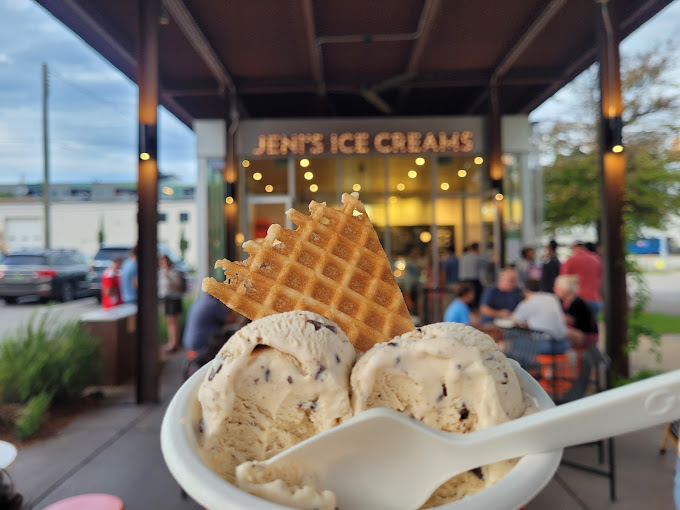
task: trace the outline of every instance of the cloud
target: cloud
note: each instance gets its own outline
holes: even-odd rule
[[[0,4],[0,8],[5,8],[12,11],[24,11],[30,8],[33,2],[30,0],[3,0]]]
[[[85,182],[95,180],[106,182],[136,181],[137,175],[137,89],[133,83],[34,1],[0,0],[0,132],[0,183],[37,182],[41,180],[43,163],[42,148],[41,64],[47,62],[50,73],[49,122],[51,177],[52,182]],[[195,139],[193,133],[162,108],[159,120],[159,161],[164,171],[176,174],[186,181],[196,181]],[[6,59],[13,63],[12,68],[1,65]]]
[[[0,64],[11,64],[13,61],[7,53],[1,52],[0,53]]]

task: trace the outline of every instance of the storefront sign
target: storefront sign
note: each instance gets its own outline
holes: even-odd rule
[[[349,155],[374,153],[385,154],[410,154],[471,152],[474,147],[473,131],[448,132],[384,131],[371,135],[367,132],[363,132],[299,133],[285,134],[281,133],[259,134],[257,140],[257,146],[252,148],[252,156],[307,155],[338,154]]]

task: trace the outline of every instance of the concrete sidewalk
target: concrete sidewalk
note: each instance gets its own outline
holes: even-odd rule
[[[165,466],[160,449],[159,434],[162,417],[170,398],[181,382],[182,355],[171,358],[163,367],[161,390],[162,404],[155,406],[138,406],[133,403],[133,387],[128,387],[107,398],[106,404],[80,416],[54,438],[20,450],[18,458],[9,470],[19,491],[39,510],[51,503],[70,496],[92,492],[104,492],[117,495],[123,499],[127,510],[197,510],[202,508],[192,501],[180,499],[180,490]],[[527,510],[568,510],[577,509],[606,510],[673,509],[672,489],[676,455],[672,450],[662,457],[658,452],[662,426],[619,437],[616,441],[616,456],[618,500],[610,503],[608,480],[564,466],[559,469],[557,477],[528,505]],[[597,465],[597,448],[582,447],[568,450],[564,457]]]
[[[165,363],[161,375],[161,404],[137,406],[134,402],[134,387],[130,386],[116,389],[113,395],[107,395],[105,404],[79,416],[54,438],[21,449],[16,461],[8,470],[16,485],[16,489],[38,510],[56,501],[79,494],[98,492],[114,494],[124,499],[126,510],[195,510],[203,508],[189,499],[180,499],[180,489],[165,466],[160,449],[160,426],[165,409],[182,380],[183,355],[176,355]]]

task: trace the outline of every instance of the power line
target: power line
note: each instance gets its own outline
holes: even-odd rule
[[[108,105],[114,108],[117,113],[128,120],[133,116],[129,114],[134,112],[134,111],[127,113],[119,109],[120,105],[119,105],[107,98],[95,93],[65,77],[59,73],[51,69],[50,75],[59,79],[63,83],[68,85],[94,100]]]

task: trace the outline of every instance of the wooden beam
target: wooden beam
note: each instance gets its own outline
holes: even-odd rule
[[[500,60],[495,66],[490,79],[490,87],[498,84],[501,78],[507,73],[517,60],[535,39],[544,29],[566,2],[566,0],[550,0],[546,6],[530,24],[522,32],[510,48],[505,52]],[[487,90],[481,93],[468,110],[469,114],[473,113],[486,99],[489,95],[489,91]]]
[[[163,0],[164,5],[183,33],[193,48],[213,74],[218,81],[221,87],[226,91],[234,91],[235,87],[234,82],[224,65],[200,28],[190,12],[184,4],[182,0]]]
[[[138,44],[137,69],[139,134],[138,185],[138,290],[136,327],[137,337],[137,403],[158,403],[159,364],[157,275],[158,267],[157,250],[158,194],[157,139],[157,114],[159,90],[158,79],[158,18],[160,11],[160,0],[138,0]]]
[[[562,77],[544,89],[545,90],[536,96],[520,109],[521,112],[527,114],[539,106],[545,101],[552,96],[567,83],[572,80],[592,64],[597,51],[593,48],[589,48],[566,69]]]
[[[310,53],[310,60],[313,80],[316,87],[317,93],[320,97],[325,96],[326,92],[323,61],[323,56],[321,46],[317,40],[314,14],[312,0],[302,0],[302,6],[307,46]]]
[[[595,0],[600,86],[600,115],[601,191],[602,195],[601,224],[601,241],[603,249],[603,304],[605,320],[605,340],[607,353],[611,359],[613,372],[623,377],[629,377],[629,362],[626,350],[627,342],[627,309],[628,311],[622,213],[625,182],[625,156],[621,139],[621,117],[623,110],[621,91],[619,51],[619,26],[616,22],[616,14],[613,3],[608,0]]]
[[[418,36],[411,52],[405,73],[408,76],[416,76],[428,39],[433,22],[437,15],[441,5],[440,0],[426,0],[424,5],[418,22],[417,31]],[[407,80],[401,90],[398,101],[398,110],[402,110],[405,102],[411,89],[411,84]]]

